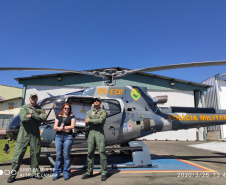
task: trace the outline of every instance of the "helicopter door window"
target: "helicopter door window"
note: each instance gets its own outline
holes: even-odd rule
[[[76,127],[80,127],[78,126],[84,127],[85,125],[85,120],[87,112],[90,110],[91,106],[91,105],[87,103],[83,103],[73,102],[71,104],[73,114],[75,115],[76,121]]]
[[[53,100],[47,100],[42,106],[45,110],[45,111],[48,116],[46,121],[50,121],[55,119],[56,118],[55,114],[56,116],[55,111],[55,109],[53,109],[54,104]]]
[[[45,110],[47,115],[48,115],[48,117],[46,121],[48,121],[55,120],[56,116],[54,115],[56,115],[54,109],[47,109],[49,110]]]
[[[116,100],[109,100],[103,99],[105,100],[101,100],[101,109],[102,107],[105,111],[106,109],[107,115],[107,117],[109,117],[117,114],[121,112],[121,107],[118,101]]]

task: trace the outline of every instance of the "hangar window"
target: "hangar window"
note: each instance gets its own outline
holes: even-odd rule
[[[0,128],[7,128],[7,127],[10,123],[12,120],[14,116],[13,114],[0,114]]]

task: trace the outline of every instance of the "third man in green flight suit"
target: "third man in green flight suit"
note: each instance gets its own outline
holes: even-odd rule
[[[100,107],[101,102],[101,98],[95,98],[93,103],[94,107],[93,109],[88,111],[86,117],[85,122],[89,127],[90,130],[88,136],[88,152],[87,161],[88,165],[87,172],[83,175],[82,179],[86,179],[93,176],[94,155],[95,150],[97,146],[100,157],[101,173],[101,181],[105,181],[107,178],[107,160],[105,148],[105,143],[104,126],[106,119],[106,111]]]

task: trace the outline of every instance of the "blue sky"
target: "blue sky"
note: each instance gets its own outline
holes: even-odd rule
[[[226,60],[226,0],[220,0],[112,0],[41,0],[37,1],[23,0],[13,0],[9,1],[0,1],[0,67],[21,67],[56,68],[80,70],[85,70],[110,67],[123,67],[131,69],[136,69],[162,65],[194,62]],[[171,70],[152,73],[195,82],[200,82],[218,73],[226,73],[226,66],[207,67]],[[0,84],[12,86],[23,87],[14,78],[43,74],[48,74],[52,72],[23,72],[8,72],[0,71]]]

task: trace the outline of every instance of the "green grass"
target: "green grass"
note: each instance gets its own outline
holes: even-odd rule
[[[5,153],[5,151],[3,150],[5,146],[6,142],[7,144],[7,139],[0,139],[0,163],[10,160],[12,160],[13,154],[14,154],[15,146],[11,148],[10,148],[10,152],[9,154]],[[17,143],[15,142],[11,142],[10,140],[9,144],[9,148],[10,147],[14,145]],[[30,147],[28,147],[26,152],[27,153],[25,154],[30,153]]]

